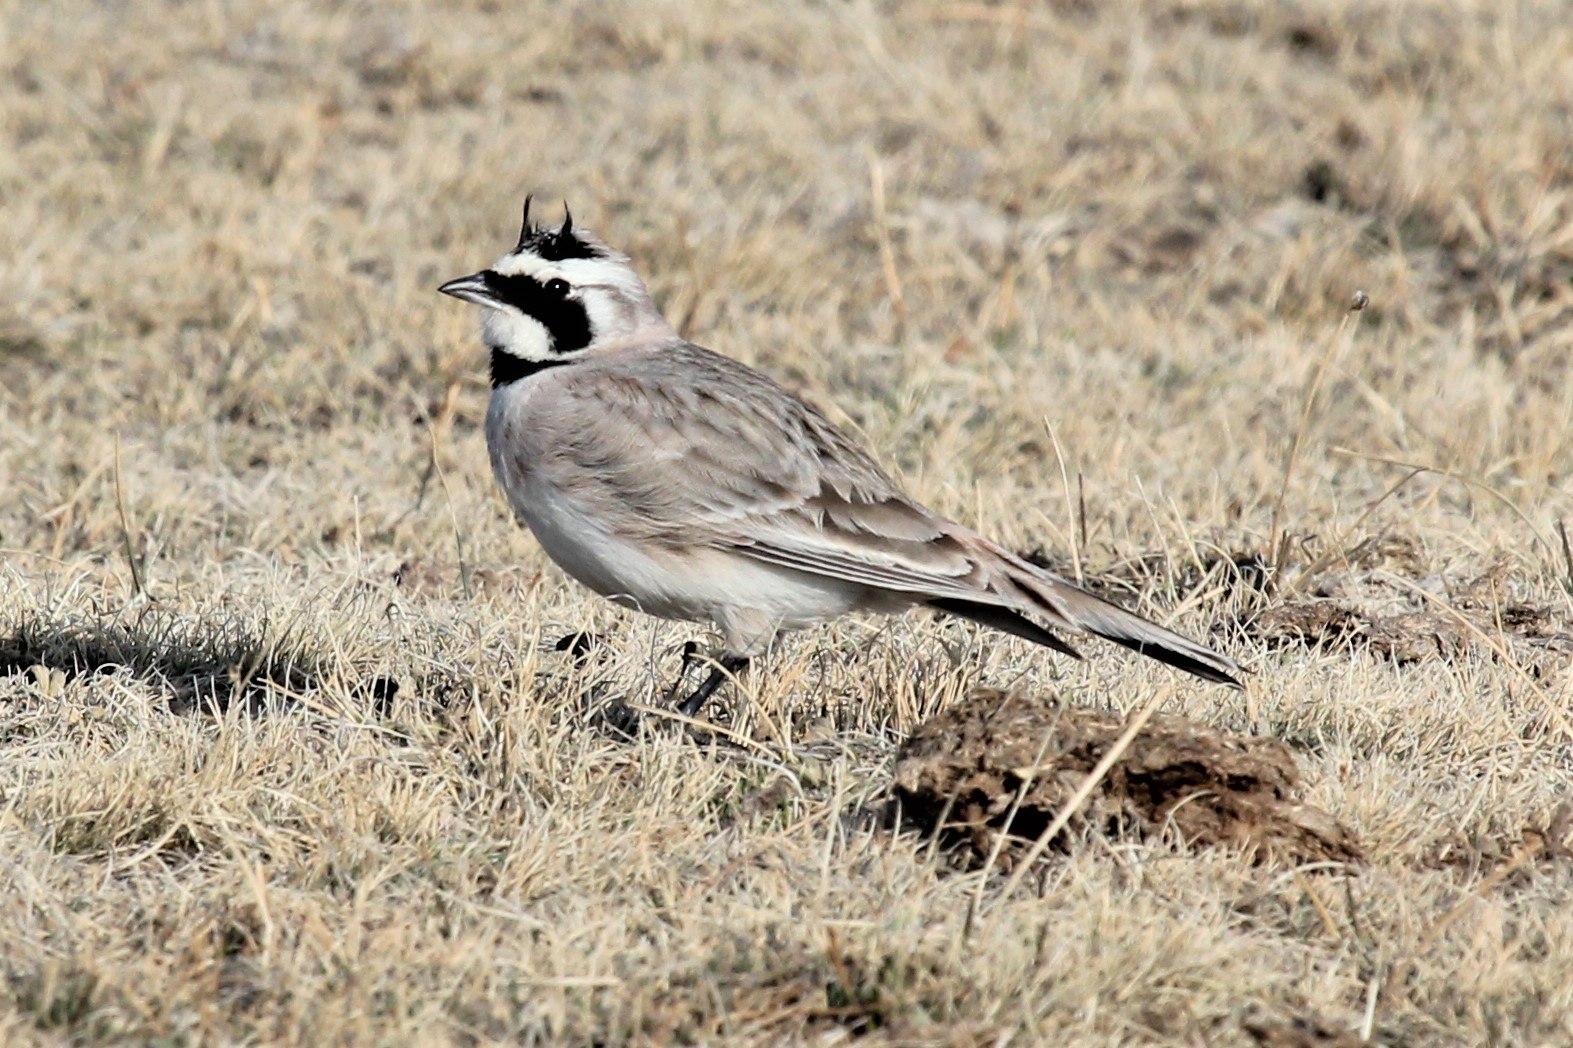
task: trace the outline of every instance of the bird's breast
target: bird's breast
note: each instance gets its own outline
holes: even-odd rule
[[[527,379],[495,389],[490,398],[485,427],[489,455],[495,476],[515,510],[519,510],[518,495],[543,458],[546,445],[540,426],[530,424],[541,416],[538,401],[541,392],[537,381]]]

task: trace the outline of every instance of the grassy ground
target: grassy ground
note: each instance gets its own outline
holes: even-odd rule
[[[1557,1044],[1573,1039],[1573,875],[1558,810],[1571,791],[1568,671],[1559,640],[1570,570],[1558,532],[1573,449],[1573,23],[1558,0],[1244,0],[1028,4],[558,4],[0,3],[0,1009],[0,1042],[314,1043],[720,1042],[1247,1044],[1275,1024],[1370,1035],[1381,1044]],[[571,200],[577,218],[635,256],[668,312],[692,337],[768,369],[862,432],[921,497],[1006,541],[1128,580],[1128,599],[1255,667],[1246,693],[1202,686],[1109,648],[1074,666],[1010,640],[927,619],[848,623],[795,637],[751,680],[730,724],[741,751],[659,734],[630,744],[594,728],[577,697],[595,675],[607,694],[654,702],[693,630],[613,612],[566,582],[508,517],[485,464],[483,356],[470,311],[432,290],[505,250],[527,190]],[[1221,851],[1084,833],[1015,892],[872,818],[903,735],[977,684],[1016,685],[1123,712],[1165,693],[1167,710],[1293,744],[1314,801],[1350,826],[1368,856],[1359,871],[1285,871]],[[1469,631],[1419,630],[1402,657],[1358,627],[1347,645],[1242,625],[1255,612],[1314,597],[1362,615],[1437,616],[1476,593]],[[583,672],[542,645],[582,626],[610,635],[609,661]],[[1199,570],[1222,552],[1282,567],[1269,591]]]

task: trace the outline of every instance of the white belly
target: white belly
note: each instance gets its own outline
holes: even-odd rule
[[[676,618],[702,618],[702,610],[684,597],[681,576],[671,554],[647,550],[616,536],[604,521],[589,518],[560,491],[534,476],[504,487],[518,516],[530,529],[549,557],[568,575],[599,594],[651,614]]]
[[[859,589],[831,579],[788,571],[734,553],[704,548],[681,550],[632,542],[615,534],[604,521],[590,520],[561,493],[544,484],[528,482],[518,488],[514,507],[551,559],[573,578],[605,597],[653,615],[684,620],[721,622],[732,609],[756,609],[769,614],[780,626],[793,627],[818,622],[853,610],[859,602]]]

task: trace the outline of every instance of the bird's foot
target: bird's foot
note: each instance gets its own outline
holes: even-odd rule
[[[567,653],[578,666],[583,667],[606,646],[604,636],[587,631],[577,631],[560,637],[553,645],[553,650]]]
[[[686,717],[696,718],[706,702],[727,679],[741,672],[750,663],[747,656],[722,653],[713,665],[709,674],[699,686],[676,706],[677,712]],[[685,645],[685,672],[689,659],[689,652]],[[683,678],[679,678],[679,688]]]
[[[713,662],[702,657],[700,642],[689,640],[683,644],[679,674],[664,696],[667,704],[683,717],[692,719],[698,716],[706,703],[722,684],[742,671],[750,662],[749,657],[723,652]],[[605,683],[594,685],[585,695],[585,703],[590,712],[592,724],[620,738],[633,739],[645,733],[650,721],[621,697],[607,697]],[[582,669],[605,644],[597,634],[578,632],[563,636],[554,645],[555,650],[568,653]],[[710,673],[690,692],[684,694],[692,668],[710,663]]]

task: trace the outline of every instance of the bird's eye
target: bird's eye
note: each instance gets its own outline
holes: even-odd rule
[[[565,280],[558,278],[554,278],[546,283],[545,287],[546,291],[556,296],[561,297],[566,296],[570,289],[570,285]]]

